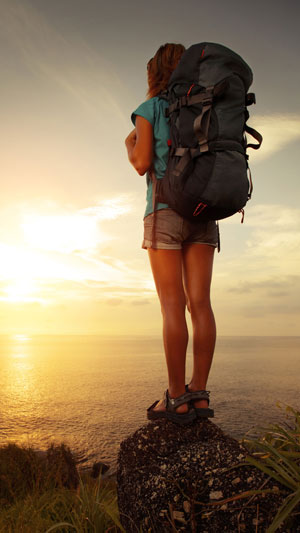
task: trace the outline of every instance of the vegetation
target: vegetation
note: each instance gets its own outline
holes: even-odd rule
[[[76,461],[69,448],[63,444],[59,446],[51,445],[46,452],[38,453],[30,447],[22,447],[12,443],[0,448],[0,533],[49,533],[53,531],[61,533],[116,533],[124,530],[119,519],[115,481],[99,477],[95,480],[88,474],[80,474],[76,467]],[[290,406],[285,407],[287,420],[284,424],[274,424],[264,428],[257,428],[251,436],[246,436],[243,443],[250,452],[246,463],[257,468],[276,482],[282,495],[282,503],[272,523],[268,528],[266,533],[272,533],[284,527],[284,531],[296,531],[295,526],[300,523],[300,412]],[[239,494],[227,500],[231,500],[269,492],[265,489]],[[171,519],[173,531],[176,531],[175,525]]]
[[[275,424],[265,428],[258,428],[255,437],[251,438],[245,438],[243,444],[251,451],[251,456],[247,457],[247,462],[256,467],[278,483],[283,488],[285,495],[282,503],[272,523],[267,530],[267,533],[273,533],[284,523],[286,528],[300,523],[300,412],[289,406],[285,408],[288,421],[283,425]]]
[[[81,533],[93,532],[98,533],[124,531],[119,521],[115,481],[103,480],[100,475],[96,480],[87,474],[82,476],[77,472],[75,460],[69,448],[62,444],[58,446],[51,445],[47,452],[41,455],[30,448],[21,447],[13,444],[0,448],[0,532],[21,533],[49,533],[53,531],[64,533],[74,532]]]

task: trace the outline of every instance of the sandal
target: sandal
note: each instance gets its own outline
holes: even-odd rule
[[[185,386],[186,392],[189,397],[188,401],[192,404],[198,418],[199,417],[210,417],[210,418],[214,417],[214,410],[210,408],[200,408],[194,407],[194,401],[201,400],[207,400],[209,406],[210,400],[209,395],[210,391],[203,390],[195,391],[189,391],[188,385]]]
[[[184,394],[176,398],[170,398],[169,393],[167,388],[164,394],[164,404],[166,410],[162,411],[154,410],[155,406],[159,403],[159,400],[153,403],[147,410],[147,418],[150,420],[154,420],[164,418],[178,424],[183,425],[189,424],[191,422],[196,419],[196,413],[194,408],[189,404],[190,396],[190,392]],[[185,413],[180,413],[176,412],[177,407],[188,402],[189,410]]]

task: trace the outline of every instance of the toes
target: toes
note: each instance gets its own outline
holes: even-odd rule
[[[164,403],[163,400],[160,400],[156,406],[154,408],[155,411],[164,411],[165,409]]]

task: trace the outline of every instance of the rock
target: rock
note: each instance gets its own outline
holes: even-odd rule
[[[223,492],[221,491],[211,491],[209,495],[210,500],[219,500],[223,498]]]
[[[253,521],[259,517],[261,531],[265,531],[275,515],[282,499],[282,492],[266,493],[264,499],[258,495],[240,499],[228,500],[232,497],[253,489],[260,489],[264,482],[264,491],[277,485],[272,480],[267,482],[268,476],[250,465],[241,465],[248,453],[238,441],[224,434],[218,426],[208,420],[198,420],[187,426],[179,426],[166,420],[162,419],[143,426],[121,443],[118,460],[117,479],[118,500],[121,522],[127,533],[138,531],[156,533],[165,533],[173,531],[198,532],[231,532],[241,530],[253,532]]]
[[[184,502],[183,500],[183,508],[186,514],[187,512],[187,514],[190,513],[191,507],[191,506],[190,502],[185,500]]]
[[[101,475],[105,474],[109,469],[109,466],[104,463],[100,461],[98,462],[93,463],[91,473],[91,477],[96,478],[98,477],[101,472]]]

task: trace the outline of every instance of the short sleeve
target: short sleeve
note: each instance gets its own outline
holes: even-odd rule
[[[148,100],[143,103],[132,113],[131,118],[132,121],[135,126],[136,116],[141,116],[147,120],[152,126],[154,125],[155,111],[154,102],[154,98]]]

